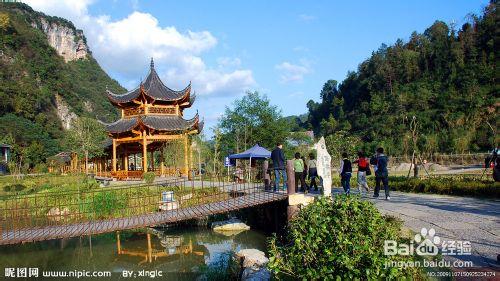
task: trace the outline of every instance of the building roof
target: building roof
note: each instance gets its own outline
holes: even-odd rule
[[[72,152],[68,151],[65,151],[49,157],[46,159],[50,162],[67,163],[69,163],[71,160],[71,156]]]
[[[203,121],[200,122],[198,112],[192,119],[186,120],[179,116],[153,115],[143,115],[131,118],[121,119],[115,122],[108,124],[106,124],[106,128],[109,133],[121,133],[129,131],[135,128],[140,125],[156,130],[160,131],[175,132],[181,131],[192,130],[196,129],[199,131],[201,131],[203,127]]]
[[[132,101],[140,96],[142,91],[145,95],[155,100],[170,102],[181,102],[179,103],[190,102],[186,105],[191,105],[195,99],[195,95],[191,96],[191,83],[182,90],[178,91],[171,89],[164,84],[159,77],[154,67],[154,62],[151,58],[151,63],[150,70],[145,80],[136,88],[124,94],[116,94],[107,89],[106,92],[108,98],[112,103],[117,104],[127,103]]]

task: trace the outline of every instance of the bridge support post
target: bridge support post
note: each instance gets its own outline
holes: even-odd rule
[[[293,160],[287,160],[286,166],[287,180],[287,187],[288,195],[295,194],[295,174],[293,166]]]
[[[117,253],[120,254],[121,254],[121,244],[120,237],[120,233],[118,230],[116,233],[117,238],[116,236],[117,242]]]
[[[148,262],[151,263],[152,261],[152,255],[151,238],[151,234],[149,233],[147,233],[147,240],[148,252],[147,257],[148,255]]]

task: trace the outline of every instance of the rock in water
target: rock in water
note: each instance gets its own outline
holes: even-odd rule
[[[243,269],[241,276],[241,280],[249,281],[266,280],[270,280],[271,276],[270,271],[266,267],[269,260],[262,251],[255,249],[243,249],[236,253],[236,256],[240,261],[242,265]]]
[[[249,230],[250,228],[249,226],[237,219],[231,219],[229,220],[217,222],[212,223],[212,229],[215,231],[232,231],[245,230]]]
[[[243,260],[242,266],[246,268],[249,267],[262,267],[266,265],[269,261],[269,260],[262,251],[255,249],[243,249],[236,253],[237,257]]]
[[[258,269],[260,270],[255,270],[251,268],[245,268],[241,276],[241,280],[248,281],[259,281],[270,280],[271,278],[271,273],[268,269],[264,268]]]

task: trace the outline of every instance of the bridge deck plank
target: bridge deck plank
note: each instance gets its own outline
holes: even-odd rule
[[[74,237],[84,235],[105,233],[120,230],[137,228],[147,226],[153,226],[166,223],[171,223],[206,216],[263,204],[287,198],[287,194],[256,190],[256,191],[245,195],[221,201],[189,207],[167,211],[137,215],[129,217],[83,222],[81,223],[53,225],[28,229],[4,230],[1,234],[0,245],[20,243],[23,242],[48,240],[52,239]]]

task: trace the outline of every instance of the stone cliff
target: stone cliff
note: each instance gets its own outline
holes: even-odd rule
[[[47,39],[49,43],[66,62],[78,59],[85,59],[89,53],[82,30],[77,30],[73,27],[60,22],[49,22],[45,17],[41,17],[30,25],[41,30],[47,35]]]

